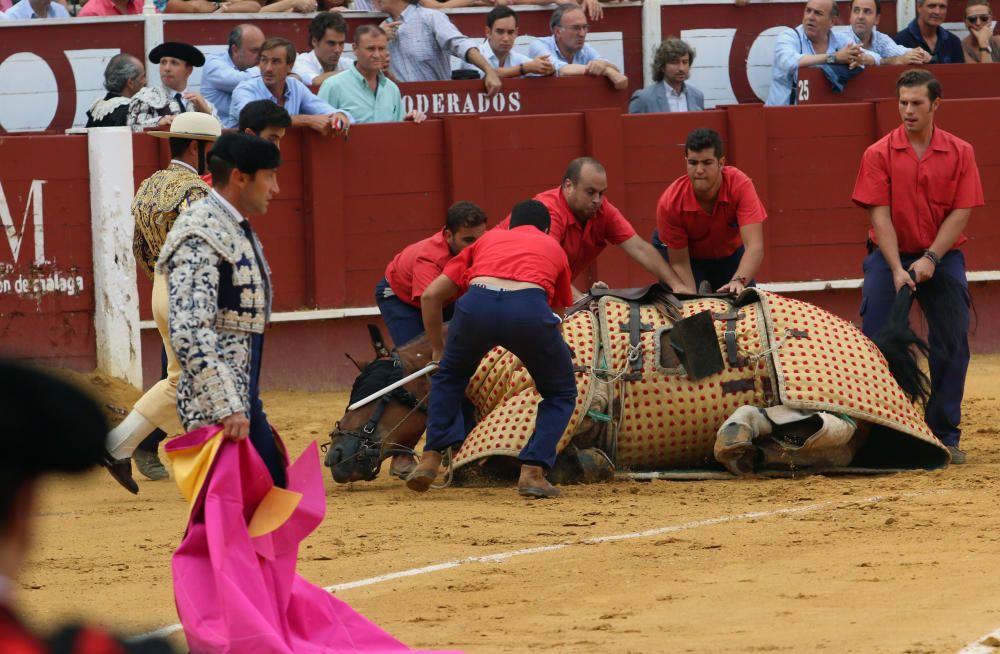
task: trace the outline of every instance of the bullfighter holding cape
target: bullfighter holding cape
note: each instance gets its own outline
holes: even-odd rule
[[[277,147],[261,138],[234,132],[220,137],[207,158],[216,188],[178,218],[162,248],[156,271],[168,277],[170,338],[182,370],[177,393],[178,411],[188,433],[167,445],[179,486],[192,506],[187,531],[173,558],[175,600],[190,649],[198,654],[233,653],[405,652],[410,650],[329,593],[305,581],[295,571],[299,542],[317,527],[325,514],[325,496],[315,443],[290,467],[283,444],[269,425],[257,392],[264,332],[271,308],[270,274],[260,243],[245,215],[264,215],[271,196],[278,192],[276,172],[281,160]]]

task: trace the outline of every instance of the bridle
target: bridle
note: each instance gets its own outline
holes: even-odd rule
[[[350,430],[341,428],[339,420],[330,435],[331,441],[338,437],[351,437],[359,440],[361,444],[357,453],[335,464],[330,461],[331,451],[327,451],[325,463],[327,467],[344,463],[356,458],[371,460],[372,466],[368,480],[376,479],[379,465],[383,459],[398,454],[414,453],[413,449],[394,443],[388,450],[383,451],[384,441],[417,411],[427,413],[426,401],[430,391],[419,399],[411,392],[403,387],[399,387],[377,399],[375,408],[367,422],[359,429]],[[393,401],[397,401],[411,410],[389,430],[382,441],[374,439],[374,434],[388,406]],[[393,351],[391,355],[393,366],[387,380],[387,385],[402,379],[405,373],[403,363],[397,352]],[[330,447],[328,442],[325,447]]]

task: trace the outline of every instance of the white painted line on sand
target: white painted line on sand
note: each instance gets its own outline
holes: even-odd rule
[[[912,497],[933,493],[937,491],[900,493],[884,496],[876,495],[858,499],[846,499],[764,511],[755,511],[698,520],[636,532],[595,537],[574,541],[520,549],[488,555],[473,556],[381,575],[324,587],[329,593],[379,584],[388,581],[451,569],[472,563],[499,563],[515,557],[559,550],[579,545],[613,542],[642,538],[744,520],[811,512],[841,505],[877,503],[889,498]],[[182,629],[179,623],[130,638],[130,642],[168,636]],[[980,650],[962,650],[962,654],[979,654]],[[995,650],[981,650],[990,654],[995,654]]]
[[[1000,647],[988,643],[993,642],[1000,644],[1000,628],[999,628],[979,638],[974,642],[959,650],[958,654],[996,654],[1000,651]]]

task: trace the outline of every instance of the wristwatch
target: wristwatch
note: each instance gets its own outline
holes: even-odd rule
[[[835,64],[836,62],[836,57],[835,53],[828,53],[826,56],[826,63],[830,65]]]

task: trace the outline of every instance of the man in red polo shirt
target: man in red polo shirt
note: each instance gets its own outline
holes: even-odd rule
[[[385,276],[376,286],[375,299],[394,343],[398,348],[424,332],[420,298],[427,286],[439,276],[447,263],[455,256],[482,236],[486,228],[486,214],[472,202],[458,202],[448,209],[445,226],[432,236],[408,246],[395,257],[386,269]],[[445,308],[445,319],[450,319],[452,306]]]
[[[864,334],[872,337],[888,320],[895,295],[905,284],[919,293],[919,285],[937,275],[950,276],[963,291],[955,303],[960,309],[951,323],[939,327],[929,326],[931,394],[924,417],[929,427],[952,454],[952,463],[965,463],[965,454],[959,449],[961,409],[968,362],[969,299],[964,256],[958,248],[967,240],[963,233],[973,208],[984,204],[983,192],[972,145],[933,125],[935,113],[940,104],[941,85],[928,71],[917,69],[904,72],[896,83],[902,125],[869,147],[863,157],[852,198],[854,202],[868,210],[871,223],[869,253],[864,262],[864,280],[861,310]],[[957,352],[946,355],[942,343],[956,343]]]
[[[597,257],[609,243],[620,246],[632,259],[673,290],[679,292],[694,292],[694,288],[685,284],[663,260],[650,244],[637,235],[633,227],[617,208],[606,199],[607,175],[602,164],[589,156],[572,160],[567,169],[561,186],[538,194],[533,198],[544,204],[551,214],[550,236],[558,241],[567,255],[573,280],[580,275]],[[505,230],[510,220],[509,216],[497,226]],[[574,297],[578,298],[583,294],[574,287]]]
[[[420,465],[407,479],[407,487],[420,492],[426,491],[435,478],[445,450],[464,441],[466,434],[461,417],[461,406],[467,385],[484,356],[495,346],[503,346],[518,357],[530,373],[542,400],[538,407],[535,430],[519,456],[522,463],[518,486],[519,494],[528,497],[556,497],[560,492],[545,479],[544,471],[554,465],[557,445],[574,410],[577,392],[571,354],[561,334],[559,317],[554,314],[573,302],[569,263],[561,247],[545,235],[550,225],[549,213],[541,202],[528,200],[513,207],[508,229],[494,229],[449,262],[443,273],[426,288],[421,299],[425,328],[440,368],[433,376],[428,407],[427,439]],[[467,292],[458,300],[445,345],[442,336],[441,310],[444,303],[461,291]]]
[[[763,222],[767,216],[750,178],[734,166],[726,166],[721,138],[715,130],[700,128],[690,133],[686,140],[687,174],[674,181],[665,191],[658,202],[656,216],[657,228],[653,235],[653,244],[685,285],[698,288],[706,280],[717,292],[738,294],[752,281],[763,259],[764,251]]]

